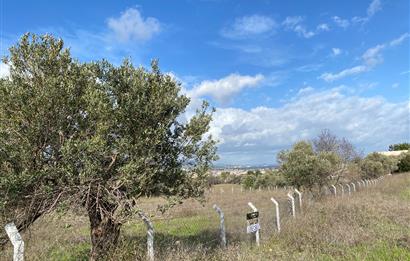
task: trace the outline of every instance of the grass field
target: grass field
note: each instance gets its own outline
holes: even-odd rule
[[[403,174],[387,177],[377,185],[358,192],[349,197],[328,197],[318,202],[307,201],[303,213],[295,219],[289,218],[285,207],[286,190],[241,192],[240,187],[228,185],[217,186],[207,193],[207,200],[203,205],[194,201],[189,201],[173,209],[164,216],[159,215],[153,206],[162,202],[158,198],[144,199],[141,203],[154,218],[156,256],[158,260],[410,260],[410,174]],[[53,213],[36,222],[30,230],[23,235],[26,245],[26,260],[86,260],[90,249],[87,217],[68,213],[63,216]],[[110,259],[114,260],[145,260],[145,228],[141,222],[135,220],[124,225],[119,247]],[[252,244],[250,236],[245,233],[246,222],[244,216],[248,210],[247,201],[252,201],[261,211],[261,231],[262,243],[259,248]],[[220,249],[218,239],[218,217],[211,207],[214,203],[218,204],[225,213],[228,244],[227,249]],[[282,230],[279,235],[274,229],[273,206],[269,199],[273,196],[281,203]],[[0,260],[11,260],[11,244],[0,256]]]

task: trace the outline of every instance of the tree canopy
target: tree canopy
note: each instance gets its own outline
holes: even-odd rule
[[[136,201],[139,197],[153,195],[164,195],[172,201],[201,196],[204,190],[207,170],[216,158],[215,140],[206,135],[213,114],[206,102],[191,119],[185,120],[183,114],[191,99],[180,93],[181,85],[168,75],[161,73],[156,60],[152,63],[151,70],[133,66],[132,62],[126,60],[119,66],[114,66],[107,61],[81,63],[73,59],[61,40],[48,35],[41,36],[26,34],[10,51],[10,56],[3,61],[10,66],[10,77],[0,80],[0,210],[2,222],[14,221],[20,230],[26,228],[39,217],[63,203],[73,208],[82,207],[87,211],[90,220],[92,248],[91,259],[98,259],[104,256],[111,247],[115,246],[122,222],[138,210]]]

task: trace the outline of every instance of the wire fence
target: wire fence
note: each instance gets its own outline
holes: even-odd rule
[[[247,203],[251,202],[257,208],[259,215],[258,219],[260,238],[262,244],[266,241],[275,233],[279,233],[278,224],[286,230],[286,224],[290,219],[295,218],[292,214],[292,208],[289,195],[295,199],[294,205],[296,217],[304,211],[309,211],[309,207],[313,202],[313,196],[306,192],[299,194],[297,190],[290,188],[272,188],[252,190],[246,190],[237,185],[217,185],[207,191],[205,196],[206,200],[202,203],[195,200],[188,200],[164,213],[159,212],[155,206],[164,202],[157,198],[149,198],[141,200],[140,206],[145,212],[141,220],[135,220],[124,226],[123,230],[135,239],[133,243],[138,242],[142,250],[148,243],[148,254],[143,258],[154,259],[154,251],[156,259],[161,260],[172,251],[176,251],[181,248],[188,249],[204,248],[210,250],[225,246],[222,233],[226,239],[226,244],[255,244],[255,233],[247,233],[247,222],[246,213],[254,212]],[[362,190],[375,184],[380,180],[368,180],[323,189],[324,196],[347,196],[351,193]],[[221,217],[213,206],[216,205],[223,212],[223,224],[221,224]],[[153,231],[149,232],[147,241],[147,227],[150,223],[153,227]],[[279,215],[277,214],[275,200],[278,204]],[[22,256],[20,252],[14,256]]]

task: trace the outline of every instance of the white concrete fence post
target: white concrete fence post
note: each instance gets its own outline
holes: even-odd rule
[[[12,244],[14,249],[13,254],[13,261],[23,261],[24,259],[24,243],[21,236],[18,231],[18,230],[14,223],[9,223],[5,225],[5,230]]]
[[[348,188],[348,194],[350,197],[351,193],[351,188],[349,184],[346,184],[346,185]]]
[[[332,189],[333,188],[334,195],[336,198],[337,194],[337,189],[335,185],[331,185]]]
[[[278,233],[279,233],[281,229],[280,222],[280,218],[279,205],[277,201],[272,197],[271,200],[274,204],[275,206],[276,221],[276,225]]]
[[[147,260],[152,261],[154,261],[154,228],[152,223],[148,217],[141,211],[139,211],[138,214],[140,217],[144,222],[147,228]]]
[[[226,236],[225,227],[224,218],[224,214],[220,208],[215,204],[213,206],[214,210],[215,209],[219,216],[220,220],[220,227],[219,231],[220,233],[221,247],[224,248],[227,246]]]
[[[344,194],[344,188],[343,184],[339,184],[339,185],[341,188],[341,195],[343,198]]]
[[[296,189],[294,189],[297,195],[298,195],[299,207],[300,212],[302,213],[302,194],[299,190],[295,188]]]
[[[356,192],[356,187],[354,182],[350,183],[352,184],[353,192]]]
[[[260,246],[260,230],[258,229],[255,233],[255,238],[257,246]],[[250,202],[248,202],[248,206],[253,210],[251,211],[258,212],[258,209]]]
[[[288,201],[290,205],[289,206],[290,212],[293,218],[295,218],[295,200],[292,194],[290,192],[286,195],[288,196]]]

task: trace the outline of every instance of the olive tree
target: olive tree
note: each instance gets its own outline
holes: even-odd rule
[[[91,260],[102,259],[116,245],[123,222],[138,211],[137,199],[144,196],[156,195],[168,198],[171,204],[189,197],[200,197],[204,191],[207,171],[216,156],[215,141],[207,134],[212,114],[205,102],[190,120],[185,120],[183,114],[189,103],[190,99],[180,93],[180,84],[169,76],[160,72],[157,62],[153,61],[151,70],[135,67],[127,60],[117,67],[106,61],[94,63],[81,63],[72,59],[69,50],[64,48],[63,41],[48,35],[40,36],[26,34],[10,51],[10,55],[3,60],[10,68],[10,77],[0,81],[0,210],[2,222],[14,221],[19,230],[24,230],[38,218],[62,204],[71,207],[85,209],[90,221],[90,233],[92,245]]]
[[[317,153],[315,152],[311,143],[306,141],[301,141],[294,144],[290,150],[283,150],[278,155],[278,161],[280,165],[279,171],[285,176],[288,184],[298,188],[303,187],[312,191],[319,190],[330,181],[331,176],[334,172],[340,161],[338,155],[333,152],[325,151]]]

